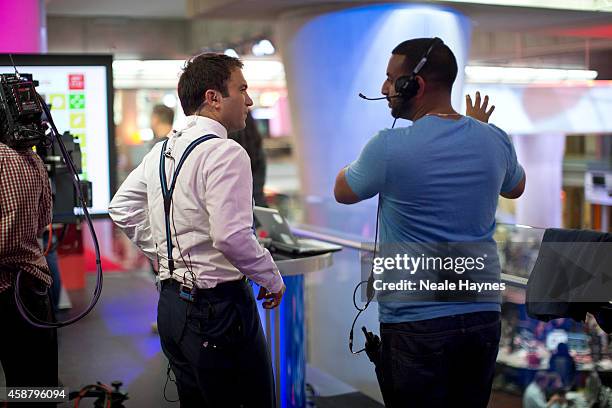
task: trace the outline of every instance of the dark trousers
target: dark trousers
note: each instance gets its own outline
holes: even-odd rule
[[[162,286],[158,308],[158,327],[162,348],[176,377],[176,381],[181,407],[221,407],[225,408],[242,407],[249,408],[254,407],[275,408],[274,382],[270,357],[251,287],[243,280],[219,285],[212,289],[198,290],[195,303],[187,302],[178,297],[179,285],[175,280],[164,280]]]
[[[501,329],[499,312],[476,312],[421,321],[400,323],[381,323],[382,357],[381,365],[377,373],[386,407],[394,408],[420,408],[455,407],[486,408],[489,401]]]
[[[14,298],[14,289],[10,288],[0,294],[0,326],[2,330],[0,337],[0,359],[6,380],[7,387],[58,387],[58,357],[57,334],[56,329],[43,329],[35,328],[25,321],[18,311]],[[54,321],[54,315],[49,294],[43,290],[44,296],[35,292],[44,288],[33,288],[22,283],[21,297],[27,308],[33,315],[42,320],[49,321]],[[56,406],[56,404],[36,404],[36,406]],[[26,406],[22,403],[16,403],[15,406]]]

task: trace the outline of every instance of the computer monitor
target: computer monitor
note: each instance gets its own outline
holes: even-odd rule
[[[94,216],[107,216],[111,195],[115,188],[115,162],[113,110],[112,55],[12,54],[13,59],[20,73],[32,74],[34,79],[40,83],[36,90],[51,106],[51,113],[59,132],[69,131],[80,142],[82,157],[82,173],[80,177],[91,182],[93,199],[89,212]],[[0,54],[0,73],[15,73],[8,54]],[[75,208],[75,215],[81,212],[80,208]]]

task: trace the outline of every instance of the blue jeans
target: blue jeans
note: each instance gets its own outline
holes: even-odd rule
[[[382,344],[380,369],[378,377],[386,406],[392,408],[401,407],[418,408],[453,407],[486,408],[489,400],[501,330],[500,312],[477,312],[420,321],[399,323],[381,323],[381,336]]]

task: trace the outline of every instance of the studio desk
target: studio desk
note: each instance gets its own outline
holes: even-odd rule
[[[291,255],[279,252],[273,252],[273,257],[285,282],[286,290],[282,300],[280,306],[272,310],[260,308],[260,314],[265,331],[274,369],[277,407],[306,407],[306,366],[305,343],[304,314],[304,274],[320,271],[333,265],[333,253],[306,256],[298,255]]]

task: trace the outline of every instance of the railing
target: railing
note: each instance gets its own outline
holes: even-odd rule
[[[362,251],[373,252],[373,244],[369,245],[365,243],[348,238],[335,235],[319,231],[315,231],[310,227],[306,225],[298,225],[291,228],[293,233],[299,237],[315,239],[343,246],[344,247]],[[501,272],[501,280],[509,285],[520,288],[526,288],[528,278],[519,276]],[[520,226],[501,224],[499,225],[503,228],[518,228],[528,230],[535,233],[540,241],[544,230],[525,226]]]

